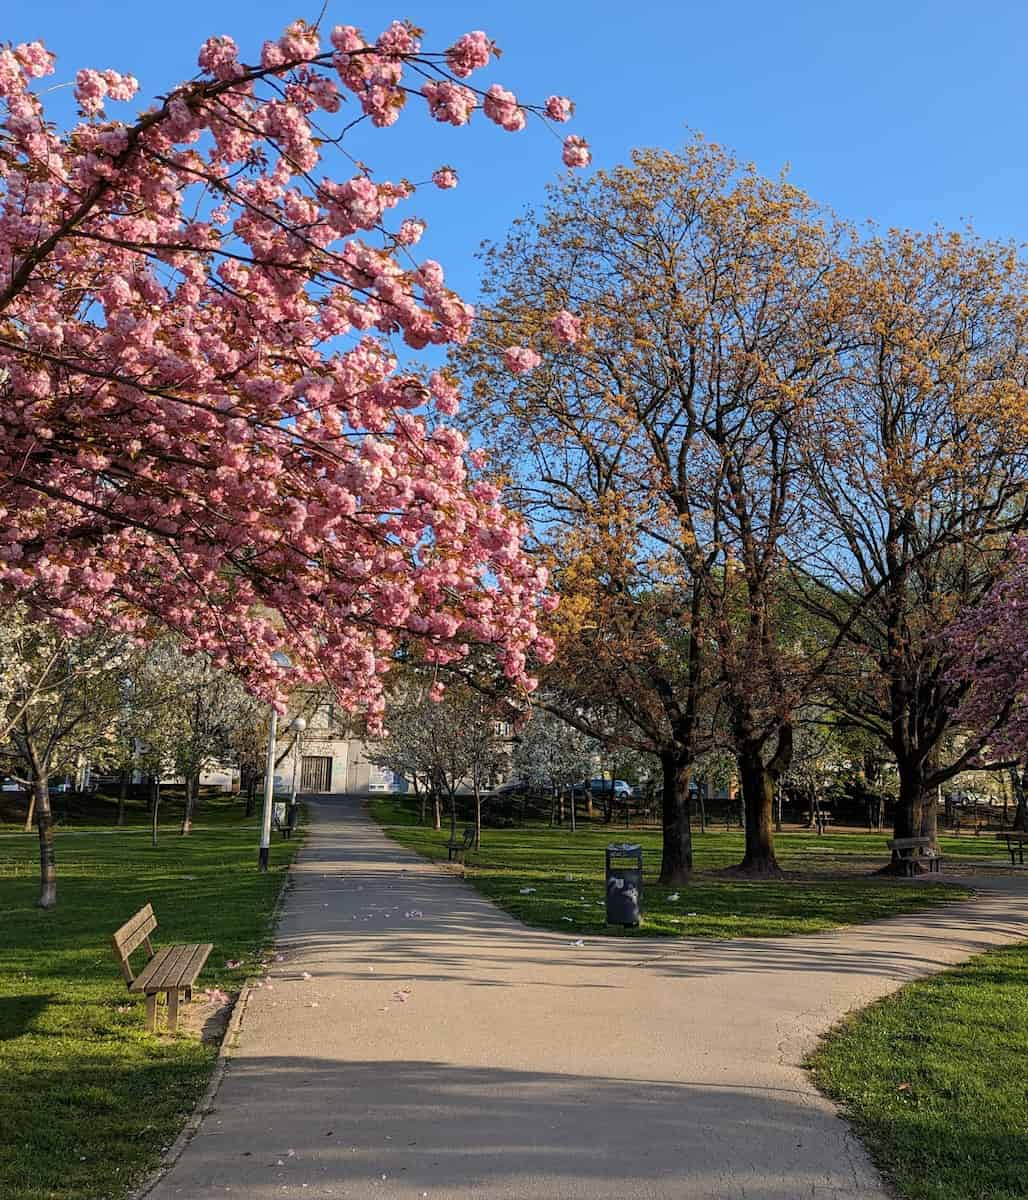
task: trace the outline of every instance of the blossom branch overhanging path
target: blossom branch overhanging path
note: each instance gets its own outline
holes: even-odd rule
[[[342,182],[318,173],[326,148],[341,144],[322,124],[356,104],[360,121],[386,128],[417,97],[435,121],[463,126],[477,110],[508,132],[523,129],[530,114],[560,124],[572,117],[571,101],[557,96],[531,107],[498,84],[479,90],[465,82],[499,53],[483,32],[468,33],[439,55],[422,50],[420,29],[398,20],[371,42],[352,26],[336,26],[326,47],[317,28],[297,20],[249,66],[230,37],[210,38],[199,51],[200,76],[175,88],[131,123],[108,118],[104,106],[133,99],[138,82],[113,70],[79,70],[74,89],[82,120],[64,134],[48,121],[34,82],[54,73],[54,58],[39,41],[0,48],[0,595],[23,600],[74,634],[103,619],[134,635],[156,621],[176,631],[185,647],[241,672],[255,692],[280,701],[283,681],[271,655],[285,643],[301,677],[327,679],[345,704],[367,707],[373,727],[383,712],[382,679],[399,644],[419,640],[430,663],[457,661],[477,642],[498,645],[508,679],[531,689],[530,660],[552,653],[537,616],[554,602],[545,573],[523,551],[524,523],[499,505],[497,489],[471,476],[480,459],[449,421],[460,408],[456,384],[442,369],[423,376],[402,369],[388,339],[395,335],[414,350],[464,341],[475,311],[447,286],[441,265],[409,258],[425,223],[408,217],[390,232],[385,214],[412,198],[414,184],[376,181],[362,163]],[[590,152],[573,134],[562,142],[565,165],[585,166]],[[554,317],[557,335],[572,342],[579,331],[573,313]],[[446,190],[459,182],[453,166],[439,166],[431,181]],[[532,352],[514,347],[510,369],[532,369]]]

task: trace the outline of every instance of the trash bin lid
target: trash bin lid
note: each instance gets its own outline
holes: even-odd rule
[[[614,843],[607,846],[607,854],[611,856],[620,855],[630,855],[641,854],[642,849],[641,844],[629,843]]]

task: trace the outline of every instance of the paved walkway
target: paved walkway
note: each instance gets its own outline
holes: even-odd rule
[[[888,1195],[857,1140],[798,1066],[818,1035],[845,1013],[911,980],[996,944],[1028,937],[1028,878],[998,879],[982,897],[921,916],[798,938],[724,941],[586,940],[524,929],[460,881],[390,843],[352,800],[336,798],[311,805],[315,820],[284,909],[273,986],[252,995],[237,1050],[211,1112],[177,1164],[152,1194],[155,1200],[205,1200],[228,1193],[249,1199],[394,1200],[469,1198],[516,1200],[878,1200]]]

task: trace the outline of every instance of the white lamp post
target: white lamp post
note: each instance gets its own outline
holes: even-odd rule
[[[277,748],[277,712],[272,705],[269,716],[268,749],[264,785],[264,794],[258,864],[259,871],[266,872],[268,868],[273,805],[274,781],[274,772]],[[288,669],[293,665],[283,652],[276,652],[271,656],[278,665]]]

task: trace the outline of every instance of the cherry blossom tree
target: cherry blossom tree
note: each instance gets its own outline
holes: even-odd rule
[[[422,50],[420,29],[399,20],[370,40],[352,26],[335,26],[325,43],[319,28],[297,20],[247,64],[231,37],[211,37],[199,50],[199,74],[125,120],[106,112],[133,99],[138,81],[115,70],[80,69],[75,78],[80,122],[63,132],[47,116],[40,81],[55,71],[55,59],[40,42],[0,47],[0,598],[21,600],[75,635],[101,619],[122,633],[143,637],[156,622],[178,634],[184,653],[204,652],[216,668],[231,666],[263,698],[282,704],[284,678],[271,655],[284,648],[297,668],[290,681],[327,679],[344,705],[366,707],[374,729],[384,709],[382,678],[399,642],[422,641],[429,662],[456,661],[476,643],[499,646],[508,679],[531,689],[528,658],[550,652],[536,622],[547,574],[521,552],[524,522],[499,506],[497,489],[472,477],[475,456],[449,420],[459,410],[458,390],[448,373],[407,370],[392,339],[415,351],[465,340],[475,311],[447,287],[441,265],[411,257],[425,223],[392,215],[417,192],[409,180],[381,181],[341,149],[353,125],[387,128],[416,100],[434,120],[459,127],[479,111],[506,131],[520,131],[530,116],[558,123],[572,115],[562,96],[529,107],[496,82],[484,90],[466,82],[499,52],[482,31],[466,34],[440,54]],[[562,155],[567,166],[585,166],[589,153],[581,137],[568,137]],[[330,178],[323,160],[334,150],[349,164],[347,178]],[[453,188],[457,171],[441,165],[429,185]]]

